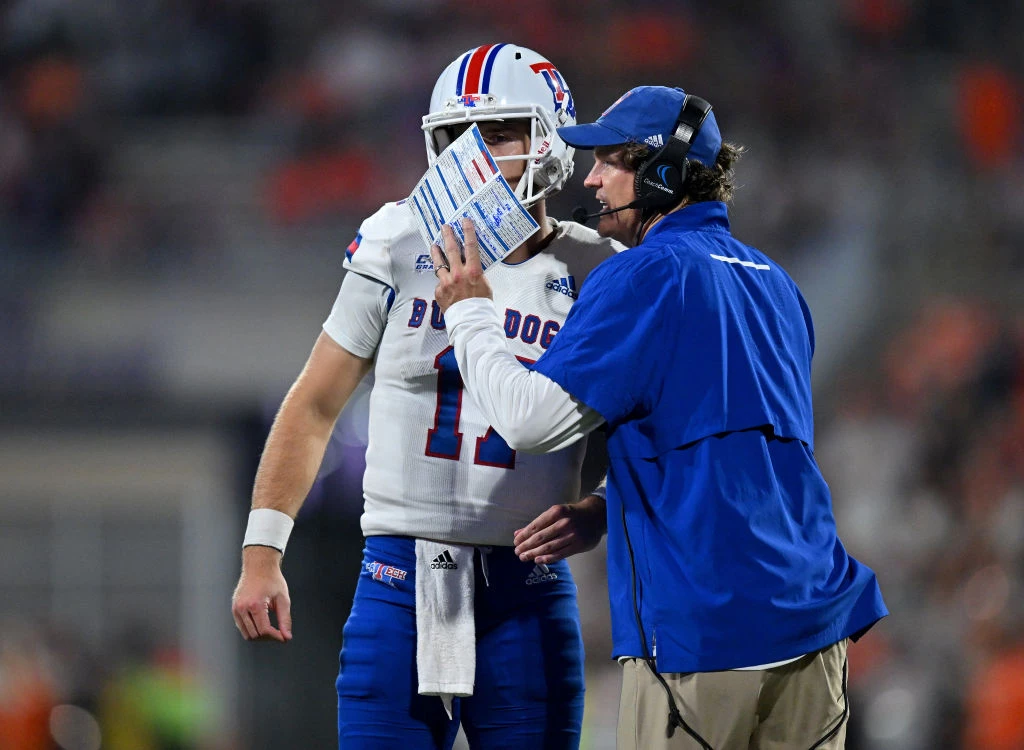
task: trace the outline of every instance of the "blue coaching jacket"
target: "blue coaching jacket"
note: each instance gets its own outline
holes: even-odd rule
[[[771,663],[820,649],[846,637],[857,637],[887,613],[874,573],[848,555],[837,536],[829,490],[814,460],[810,375],[814,341],[810,313],[795,283],[777,264],[731,237],[725,204],[705,201],[664,216],[639,245],[603,262],[587,280],[560,333],[533,367],[605,417],[608,440],[608,575],[615,656],[639,656],[654,651],[660,672],[710,671]]]

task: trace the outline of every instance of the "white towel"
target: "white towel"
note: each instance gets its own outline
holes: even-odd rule
[[[473,694],[475,674],[474,563],[474,547],[416,539],[416,608],[418,692],[424,695],[440,695],[450,716],[452,696],[466,697]]]

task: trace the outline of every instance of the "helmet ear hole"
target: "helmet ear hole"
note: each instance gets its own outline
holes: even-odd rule
[[[431,135],[436,153],[439,154],[445,150],[451,143],[454,140],[451,129],[447,127],[439,127],[431,131]]]
[[[445,150],[449,145],[466,131],[471,124],[467,122],[434,128],[431,132],[437,155]]]

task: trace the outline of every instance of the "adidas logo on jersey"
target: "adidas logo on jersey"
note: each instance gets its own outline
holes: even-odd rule
[[[561,277],[557,280],[548,281],[545,285],[545,289],[553,290],[570,297],[575,300],[578,296],[575,281],[573,276],[566,277]]]
[[[558,575],[550,570],[547,566],[537,564],[533,569],[524,582],[527,585],[532,585],[557,580]]]
[[[459,567],[451,555],[449,550],[445,550],[433,559],[430,565],[430,569],[456,569]]]

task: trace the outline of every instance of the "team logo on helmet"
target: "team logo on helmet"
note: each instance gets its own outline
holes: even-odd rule
[[[571,117],[576,118],[576,112],[572,95],[567,85],[559,72],[552,63],[546,61],[529,65],[534,73],[542,76],[545,82],[552,91],[555,112],[564,111]]]

